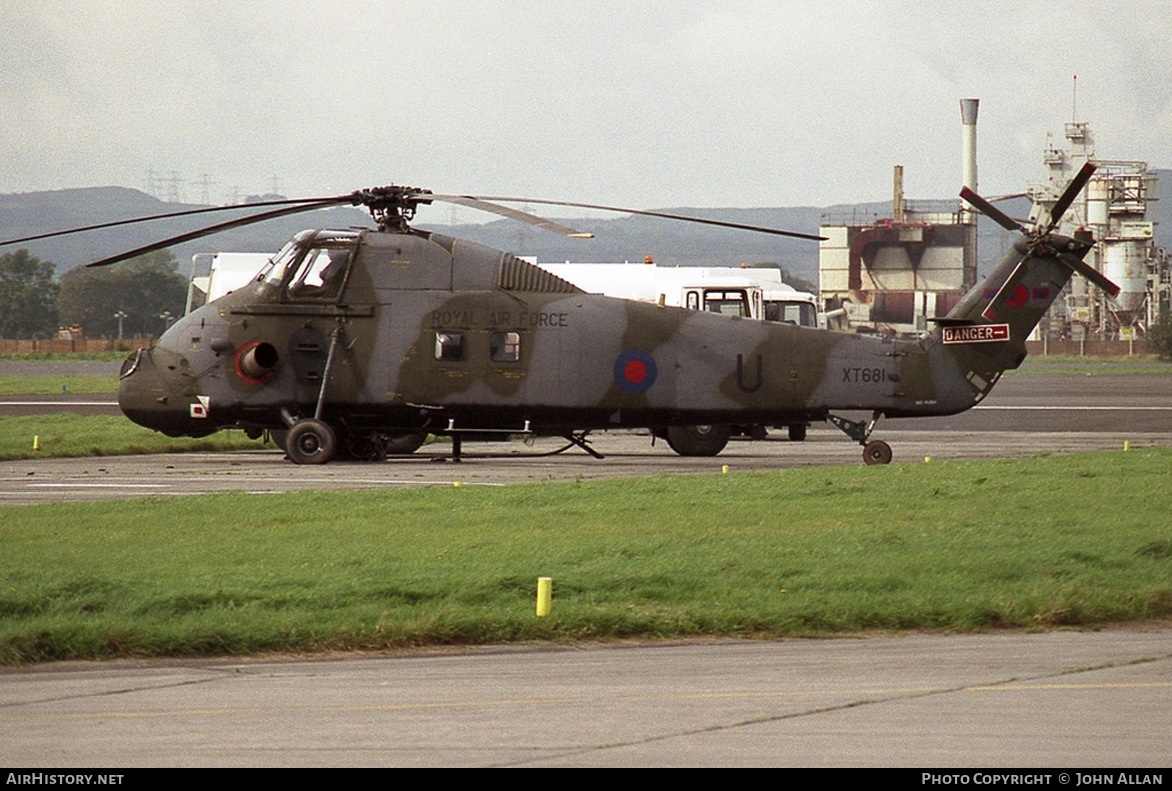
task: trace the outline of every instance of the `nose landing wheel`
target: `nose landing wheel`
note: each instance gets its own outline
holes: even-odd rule
[[[329,425],[317,419],[308,418],[297,421],[289,430],[285,440],[286,451],[290,459],[297,464],[325,464],[335,455],[337,444],[336,435]]]

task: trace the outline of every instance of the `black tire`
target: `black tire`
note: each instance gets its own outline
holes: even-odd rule
[[[384,456],[381,451],[378,432],[368,431],[346,431],[342,436],[337,448],[336,459],[347,459],[364,462],[371,462],[383,460]]]
[[[792,424],[788,426],[788,437],[790,441],[800,442],[805,440],[807,436],[807,424],[801,423],[803,424]]]
[[[337,445],[335,433],[326,423],[315,419],[304,419],[299,421],[289,430],[286,440],[286,451],[290,459],[296,464],[324,464],[334,457]]]
[[[666,431],[667,442],[673,451],[682,456],[707,457],[718,455],[725,447],[730,437],[730,428],[726,425],[698,425],[694,426],[669,426]]]
[[[880,440],[870,442],[864,447],[863,456],[865,464],[870,465],[885,465],[891,462],[893,455],[892,450],[888,444]]]
[[[395,434],[385,435],[384,447],[387,455],[405,455],[413,453],[424,444],[427,436],[426,432],[416,432],[418,433]]]
[[[287,453],[287,445],[288,429],[267,429],[268,439],[272,441],[279,449]]]

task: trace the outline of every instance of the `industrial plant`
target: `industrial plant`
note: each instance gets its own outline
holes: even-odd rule
[[[1134,339],[1142,336],[1163,310],[1169,308],[1169,258],[1165,250],[1156,245],[1153,203],[1158,199],[1157,173],[1144,162],[1097,158],[1090,125],[1084,122],[1067,122],[1064,133],[1070,148],[1062,149],[1049,145],[1044,154],[1048,178],[1028,188],[1033,207],[1030,220],[1048,219],[1050,209],[1066,181],[1088,160],[1099,166],[1080,198],[1068,213],[1064,224],[1071,229],[1082,227],[1090,230],[1098,243],[1085,260],[1121,287],[1121,294],[1113,301],[1078,277],[1070,285],[1065,299],[1057,302],[1039,330],[1072,339]]]
[[[819,253],[820,304],[830,328],[866,333],[913,334],[926,331],[932,319],[944,316],[977,281],[977,213],[965,201],[911,204],[903,195],[903,167],[895,166],[891,217],[861,222],[831,218],[819,228],[823,241]],[[1048,221],[1050,208],[1074,174],[1089,160],[1099,168],[1062,223],[1065,234],[1081,227],[1091,231],[1097,242],[1086,261],[1123,288],[1115,301],[1077,277],[1036,331],[1038,339],[1140,339],[1170,301],[1169,255],[1156,245],[1153,202],[1157,200],[1157,175],[1145,162],[1097,158],[1089,123],[1072,121],[1064,126],[1069,150],[1047,146],[1044,155],[1047,179],[1010,198],[1028,196],[1033,203],[1029,223]],[[961,101],[963,185],[977,192],[977,99]]]

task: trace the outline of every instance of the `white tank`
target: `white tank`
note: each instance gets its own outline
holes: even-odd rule
[[[1087,186],[1087,222],[1092,225],[1106,226],[1108,222],[1108,207],[1111,182],[1107,179],[1098,179],[1092,178]]]
[[[1147,292],[1147,254],[1149,243],[1139,239],[1107,240],[1102,247],[1102,271],[1107,277],[1120,286],[1121,291],[1116,300],[1123,310],[1134,311],[1142,308]]]

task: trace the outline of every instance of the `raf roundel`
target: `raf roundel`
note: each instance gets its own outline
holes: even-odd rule
[[[1029,289],[1023,284],[1018,284],[1012,294],[1007,298],[1006,303],[1009,307],[1016,308],[1023,307],[1029,301],[1030,293]]]
[[[641,349],[633,349],[623,352],[616,360],[614,366],[614,378],[619,387],[626,392],[633,394],[641,394],[647,392],[654,383],[657,376],[657,366],[651,355]]]

